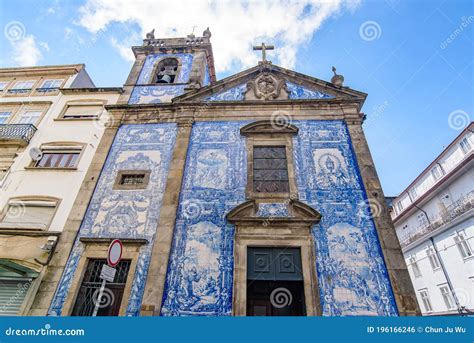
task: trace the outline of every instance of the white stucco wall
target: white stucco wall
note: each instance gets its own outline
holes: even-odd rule
[[[28,145],[16,158],[0,190],[0,210],[5,209],[11,198],[30,196],[42,196],[55,197],[61,199],[58,207],[49,228],[50,231],[62,231],[85,175],[92,160],[105,128],[102,123],[94,120],[56,120],[63,110],[67,102],[79,100],[105,100],[107,104],[115,104],[119,96],[118,92],[84,92],[69,94],[60,94],[54,97],[39,97],[41,101],[53,101],[53,102],[37,127],[38,129]],[[70,142],[84,143],[85,147],[81,155],[77,170],[25,169],[32,161],[28,151],[33,147],[40,147],[43,143]],[[0,103],[12,102],[12,98],[1,98]],[[20,98],[15,97],[13,101],[21,101]],[[104,111],[103,115],[107,115]]]

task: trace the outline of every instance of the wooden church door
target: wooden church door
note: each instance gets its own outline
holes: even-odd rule
[[[247,261],[247,316],[302,316],[306,315],[304,292],[303,274],[301,267],[301,254],[299,248],[286,248],[282,247],[274,248],[254,248],[249,247],[247,252],[248,256]]]

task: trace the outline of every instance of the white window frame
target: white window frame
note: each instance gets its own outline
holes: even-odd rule
[[[463,259],[467,259],[473,257],[473,252],[471,247],[463,232],[456,232],[456,233],[453,238],[454,238],[455,243]]]
[[[414,188],[411,188],[409,192],[410,194],[411,200],[413,201],[418,197],[417,193],[416,188],[412,187]]]
[[[0,119],[0,124],[6,124],[10,121],[9,120],[12,116],[13,112],[9,111],[0,111],[0,118],[5,118],[5,120],[3,123]],[[7,116],[3,114],[8,113],[10,114]]]
[[[63,81],[63,79],[44,79],[42,83],[40,88],[55,89],[59,88],[61,85]],[[45,84],[48,82],[52,82],[53,84],[53,86],[46,87]]]
[[[472,148],[470,143],[468,137],[464,137],[460,142],[460,146],[463,153],[465,154],[469,153]]]
[[[0,81],[0,85],[5,84],[4,85],[3,87],[0,86],[0,92],[2,92],[6,90],[10,82],[11,81]]]
[[[17,80],[10,89],[11,90],[31,90],[34,86],[36,82],[36,80]],[[19,87],[19,85],[26,84],[28,83],[31,83],[31,86],[27,88],[23,87]]]
[[[427,255],[431,266],[433,270],[433,271],[438,270],[441,268],[440,262],[438,257],[433,247],[431,246],[429,246],[426,250]]]
[[[443,173],[440,166],[437,163],[431,170],[431,174],[432,174],[435,181],[437,181],[443,177]]]
[[[38,123],[43,114],[44,111],[42,110],[36,110],[32,109],[30,110],[26,110],[18,114],[16,118],[15,119],[15,123],[20,124],[31,124],[36,126]],[[38,115],[35,121],[33,122],[29,122],[32,120],[30,120],[27,122],[22,122],[22,118],[23,118],[27,117],[27,113],[38,113]]]
[[[447,285],[441,285],[443,286],[439,286],[440,291],[444,302],[448,310],[452,310],[456,308],[455,302],[453,296],[450,291]]]
[[[420,269],[417,261],[416,260],[415,256],[412,256],[409,258],[413,273],[416,279],[422,276],[421,269]]]
[[[397,209],[400,214],[403,210],[403,205],[401,200],[397,202]]]
[[[35,92],[40,95],[56,94],[63,83],[65,79],[57,79],[53,78],[51,79],[45,79],[42,81],[40,86],[36,88]],[[52,83],[52,85],[48,86],[44,85],[47,83]]]
[[[433,312],[433,309],[429,296],[427,288],[419,291],[420,297],[422,300],[422,302],[426,312],[428,313]]]

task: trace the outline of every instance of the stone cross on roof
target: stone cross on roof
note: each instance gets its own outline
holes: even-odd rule
[[[265,62],[266,60],[266,50],[274,50],[274,46],[272,45],[265,45],[265,43],[261,42],[263,43],[259,46],[253,46],[253,50],[261,50],[262,52],[262,62]]]

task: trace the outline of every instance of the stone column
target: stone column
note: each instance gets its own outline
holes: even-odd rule
[[[416,296],[395,230],[394,226],[390,217],[383,192],[365,136],[360,123],[348,123],[348,128],[362,178],[367,194],[369,204],[375,206],[380,210],[380,214],[374,216],[374,220],[391,284],[400,316],[421,315]]]
[[[35,316],[44,316],[46,315],[62,275],[82,221],[86,213],[87,207],[92,196],[97,182],[118,128],[118,124],[112,127],[106,128],[93,159],[93,161],[90,165],[73,206],[57,244],[56,251],[47,268],[43,279],[40,285],[34,301],[29,311],[28,315]]]
[[[178,133],[167,179],[165,192],[163,197],[159,221],[152,250],[152,254],[142,303],[141,315],[160,315],[162,300],[166,277],[169,256],[171,248],[175,223],[179,202],[179,198],[184,172],[185,164],[188,148],[192,127],[192,120],[186,120],[178,125]]]

